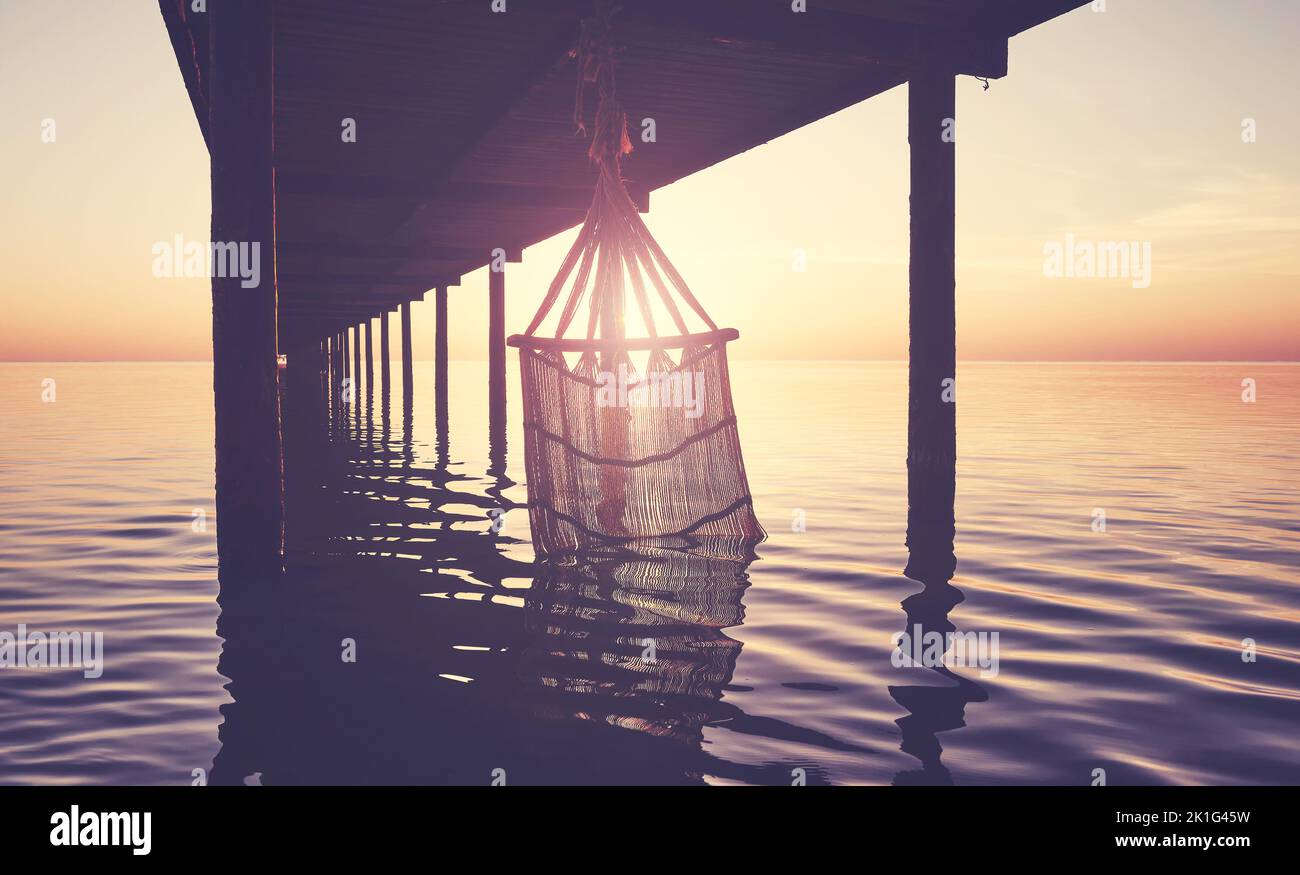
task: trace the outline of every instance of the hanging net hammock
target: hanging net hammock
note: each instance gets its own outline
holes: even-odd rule
[[[746,558],[765,535],[754,514],[739,443],[724,346],[739,332],[717,327],[648,231],[620,176],[620,157],[631,151],[624,114],[615,97],[613,53],[606,15],[584,21],[578,53],[579,77],[575,119],[583,131],[584,95],[594,83],[600,93],[589,155],[599,171],[593,200],[579,233],[525,333],[508,339],[520,351],[529,506],[535,548],[541,554],[582,553],[598,545],[653,541],[666,546],[696,547],[706,543],[714,555]],[[570,328],[585,321],[585,336],[570,336]],[[657,326],[670,321],[674,331],[662,336]],[[553,333],[542,332],[554,316]],[[567,288],[563,307],[552,313]]]

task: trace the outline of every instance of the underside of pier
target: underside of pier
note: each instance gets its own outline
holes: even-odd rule
[[[363,382],[374,375],[347,360],[348,351],[372,359],[370,321],[381,317],[380,337],[387,346],[389,312],[401,313],[403,365],[409,378],[410,304],[437,289],[439,386],[445,395],[446,294],[468,272],[491,264],[489,349],[494,432],[504,428],[504,263],[521,259],[523,248],[579,224],[590,202],[594,173],[573,121],[577,40],[593,0],[162,0],[160,9],[212,164],[213,241],[261,242],[262,284],[248,290],[237,277],[213,279],[219,545],[223,563],[278,562],[283,526],[279,396],[280,379],[335,388],[344,373]],[[1009,38],[1081,5],[1082,0],[623,0],[614,18],[620,95],[638,146],[622,168],[633,199],[644,212],[654,190],[908,81],[912,164],[912,443],[908,464],[947,476],[955,455],[953,404],[942,402],[939,384],[955,372],[953,232],[954,77],[1006,75]],[[653,142],[636,136],[653,125]]]

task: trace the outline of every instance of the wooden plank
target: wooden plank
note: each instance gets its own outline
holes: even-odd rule
[[[420,259],[447,261],[460,261],[476,259],[486,261],[491,251],[475,247],[445,245],[430,241],[408,242],[341,240],[322,241],[318,240],[280,240],[277,252],[281,256],[395,260]]]
[[[557,185],[478,181],[447,181],[435,177],[409,177],[362,175],[340,175],[287,171],[278,178],[278,194],[325,196],[362,199],[392,199],[402,201],[442,201],[453,204],[485,204],[521,208],[562,209],[586,212],[593,199],[593,185]]]
[[[423,277],[411,275],[373,276],[362,274],[323,273],[319,276],[314,274],[287,272],[280,277],[283,284],[299,284],[310,287],[325,286],[349,286],[357,298],[375,298],[381,289],[390,289],[394,287],[405,289],[420,288],[420,295],[439,284],[448,284],[448,277],[442,276]],[[361,288],[367,289],[367,292],[356,291]]]
[[[788,3],[755,3],[750,0],[711,0],[705,4],[695,0],[625,0],[615,22],[616,34],[649,24],[692,36],[704,34],[721,43],[744,44],[775,53],[800,55],[822,59],[832,56],[883,66],[912,69],[936,46],[942,50],[950,69],[958,73],[990,77],[1005,76],[1005,65],[997,66],[997,54],[1005,55],[1006,37],[997,38],[982,20],[977,28],[931,25],[839,13],[811,5],[810,12],[794,14]],[[949,18],[952,24],[961,23],[954,17]]]
[[[591,204],[594,193],[593,185],[545,185],[468,181],[440,182],[432,179],[368,176],[325,175],[289,171],[281,174],[278,192],[281,196],[306,196],[314,198],[336,198],[348,203],[359,201],[391,201],[401,204],[472,205],[495,207],[515,211],[557,211],[585,215]],[[286,250],[286,254],[328,255],[342,257],[384,257],[438,258],[452,261],[469,260],[479,267],[489,259],[483,249],[459,246],[377,243],[364,244],[344,243],[342,249],[331,249],[330,244],[294,242]],[[640,213],[649,211],[650,187],[642,181],[627,179],[624,184]]]

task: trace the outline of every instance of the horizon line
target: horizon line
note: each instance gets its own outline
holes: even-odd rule
[[[957,364],[978,365],[1000,364],[1105,365],[1213,365],[1246,364],[1292,365],[1300,364],[1300,359],[1168,359],[1152,360],[1130,359],[957,359]],[[211,359],[18,359],[14,360],[0,360],[0,365],[41,364],[213,364]],[[737,358],[735,362],[752,362],[794,364],[909,364],[909,359],[835,359]],[[487,358],[449,358],[448,362],[467,362],[488,363]],[[436,359],[414,358],[412,362],[436,362]],[[401,362],[400,358],[390,358],[390,362]]]

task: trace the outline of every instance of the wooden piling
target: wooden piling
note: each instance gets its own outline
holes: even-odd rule
[[[323,395],[327,413],[332,415],[333,405],[333,392],[334,344],[334,339],[331,334],[322,341],[324,354],[325,370],[323,377]]]
[[[342,332],[336,332],[334,336],[334,357],[335,381],[332,390],[337,396],[344,373],[344,357]]]
[[[381,394],[386,399],[390,391],[391,382],[390,365],[389,322],[389,312],[385,310],[379,315],[380,325],[380,356]]]
[[[444,286],[435,289],[435,448],[439,464],[445,465],[448,460],[449,447],[448,394],[448,289]]]
[[[335,346],[334,379],[331,391],[334,412],[333,427],[337,429],[341,427],[345,409],[343,394],[344,381],[346,377],[347,355],[344,330],[335,333]]]
[[[505,332],[505,274],[503,265],[501,270],[489,270],[489,334],[488,343],[489,363],[489,432],[490,442],[503,446],[506,426],[506,355]]]
[[[955,406],[955,76],[937,63],[916,71],[909,82],[908,132],[911,156],[910,257],[910,329],[908,423],[909,506],[923,517],[926,531],[952,530],[956,455]]]
[[[320,348],[321,360],[323,369],[321,375],[321,396],[328,409],[329,403],[330,379],[332,362],[330,346],[332,342],[328,336],[321,339],[320,344]]]
[[[405,399],[413,399],[413,360],[410,301],[401,303],[401,323],[403,394]]]
[[[324,336],[319,342],[318,360],[319,366],[319,383],[320,401],[328,415],[329,401],[330,381],[329,377],[330,361],[329,338]]]
[[[445,409],[447,401],[448,379],[448,293],[447,287],[438,287],[435,291],[435,404],[438,409]]]
[[[368,399],[373,396],[374,384],[374,356],[372,326],[373,319],[368,317],[364,324],[365,352],[364,350],[365,378]]]
[[[339,336],[336,331],[330,338],[330,354],[329,395],[332,414],[337,415],[339,386],[341,381],[340,360],[341,353]]]
[[[223,3],[214,5],[209,15],[209,143],[211,162],[212,240],[246,246],[259,264],[259,285],[246,288],[239,273],[212,279],[217,541],[221,570],[234,568],[271,572],[280,569],[283,543],[283,471],[280,421],[275,256],[275,189],[273,115],[273,33],[271,3]],[[246,578],[222,575],[222,585]]]
[[[358,323],[350,328],[353,334],[353,375],[354,397],[359,403],[360,399],[362,376],[361,352],[362,346],[362,336],[361,327]]]

